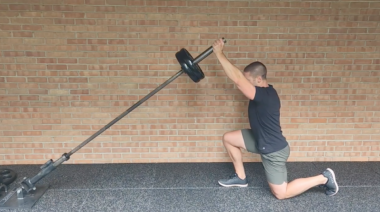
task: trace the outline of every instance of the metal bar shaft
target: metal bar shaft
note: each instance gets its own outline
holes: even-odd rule
[[[208,56],[213,52],[213,47],[210,47],[207,49],[198,56],[195,59],[194,57],[193,64],[196,64],[200,62]]]
[[[102,128],[87,139],[68,153],[67,155],[68,157],[76,152],[88,143],[94,139],[102,133],[121,119],[140,105],[156,93],[169,84],[177,78],[183,73],[183,70],[181,70],[178,72],[166,81],[159,86],[129,108],[124,112],[117,117]]]

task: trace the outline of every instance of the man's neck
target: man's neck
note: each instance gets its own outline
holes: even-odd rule
[[[261,87],[269,87],[269,83],[268,85],[267,81],[262,81],[261,83],[256,86]]]

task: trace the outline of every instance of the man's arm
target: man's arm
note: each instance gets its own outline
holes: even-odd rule
[[[255,96],[256,90],[256,89],[246,78],[239,69],[228,60],[224,54],[222,50],[224,43],[221,39],[215,42],[213,46],[214,52],[216,54],[217,58],[221,64],[228,78],[229,78],[236,84],[238,88],[245,96],[251,100],[253,100]]]

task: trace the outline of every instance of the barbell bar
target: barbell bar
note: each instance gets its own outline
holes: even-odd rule
[[[23,195],[19,192],[25,193],[25,195],[31,191],[36,189],[35,184],[58,167],[62,163],[70,159],[70,156],[79,150],[87,144],[109,128],[135,109],[155,94],[173,81],[181,75],[185,73],[196,83],[203,79],[205,76],[198,64],[200,62],[208,56],[213,52],[213,47],[211,46],[194,59],[191,55],[187,50],[183,48],[179,51],[175,55],[178,61],[181,66],[181,70],[171,77],[148,94],[125,111],[102,128],[96,132],[68,153],[65,153],[57,160],[55,162],[51,159],[41,166],[41,170],[38,174],[31,178],[24,178],[21,183],[20,187],[13,190],[13,191],[18,193],[18,198]],[[4,203],[13,194],[10,193],[0,201],[0,205]],[[222,38],[225,44],[226,40]]]

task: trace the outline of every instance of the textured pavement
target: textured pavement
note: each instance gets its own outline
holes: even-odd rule
[[[314,188],[296,197],[285,200],[278,200],[270,193],[261,163],[244,163],[249,183],[248,188],[222,188],[217,183],[218,179],[228,177],[233,171],[232,163],[175,163],[153,164],[107,164],[79,165],[63,164],[49,175],[40,181],[37,185],[50,185],[49,189],[33,207],[31,211],[154,211],[187,211],[287,211],[291,212],[302,211],[340,211],[378,211],[380,207],[380,162],[289,162],[288,167],[289,180],[320,174],[326,168],[332,168],[335,172],[340,188],[339,193],[332,197],[327,197],[321,189]],[[10,168],[18,173],[18,182],[24,177],[33,177],[39,170],[39,165],[14,165],[10,166],[0,166],[0,168]],[[0,211],[29,211],[31,210],[8,210],[0,209]]]

